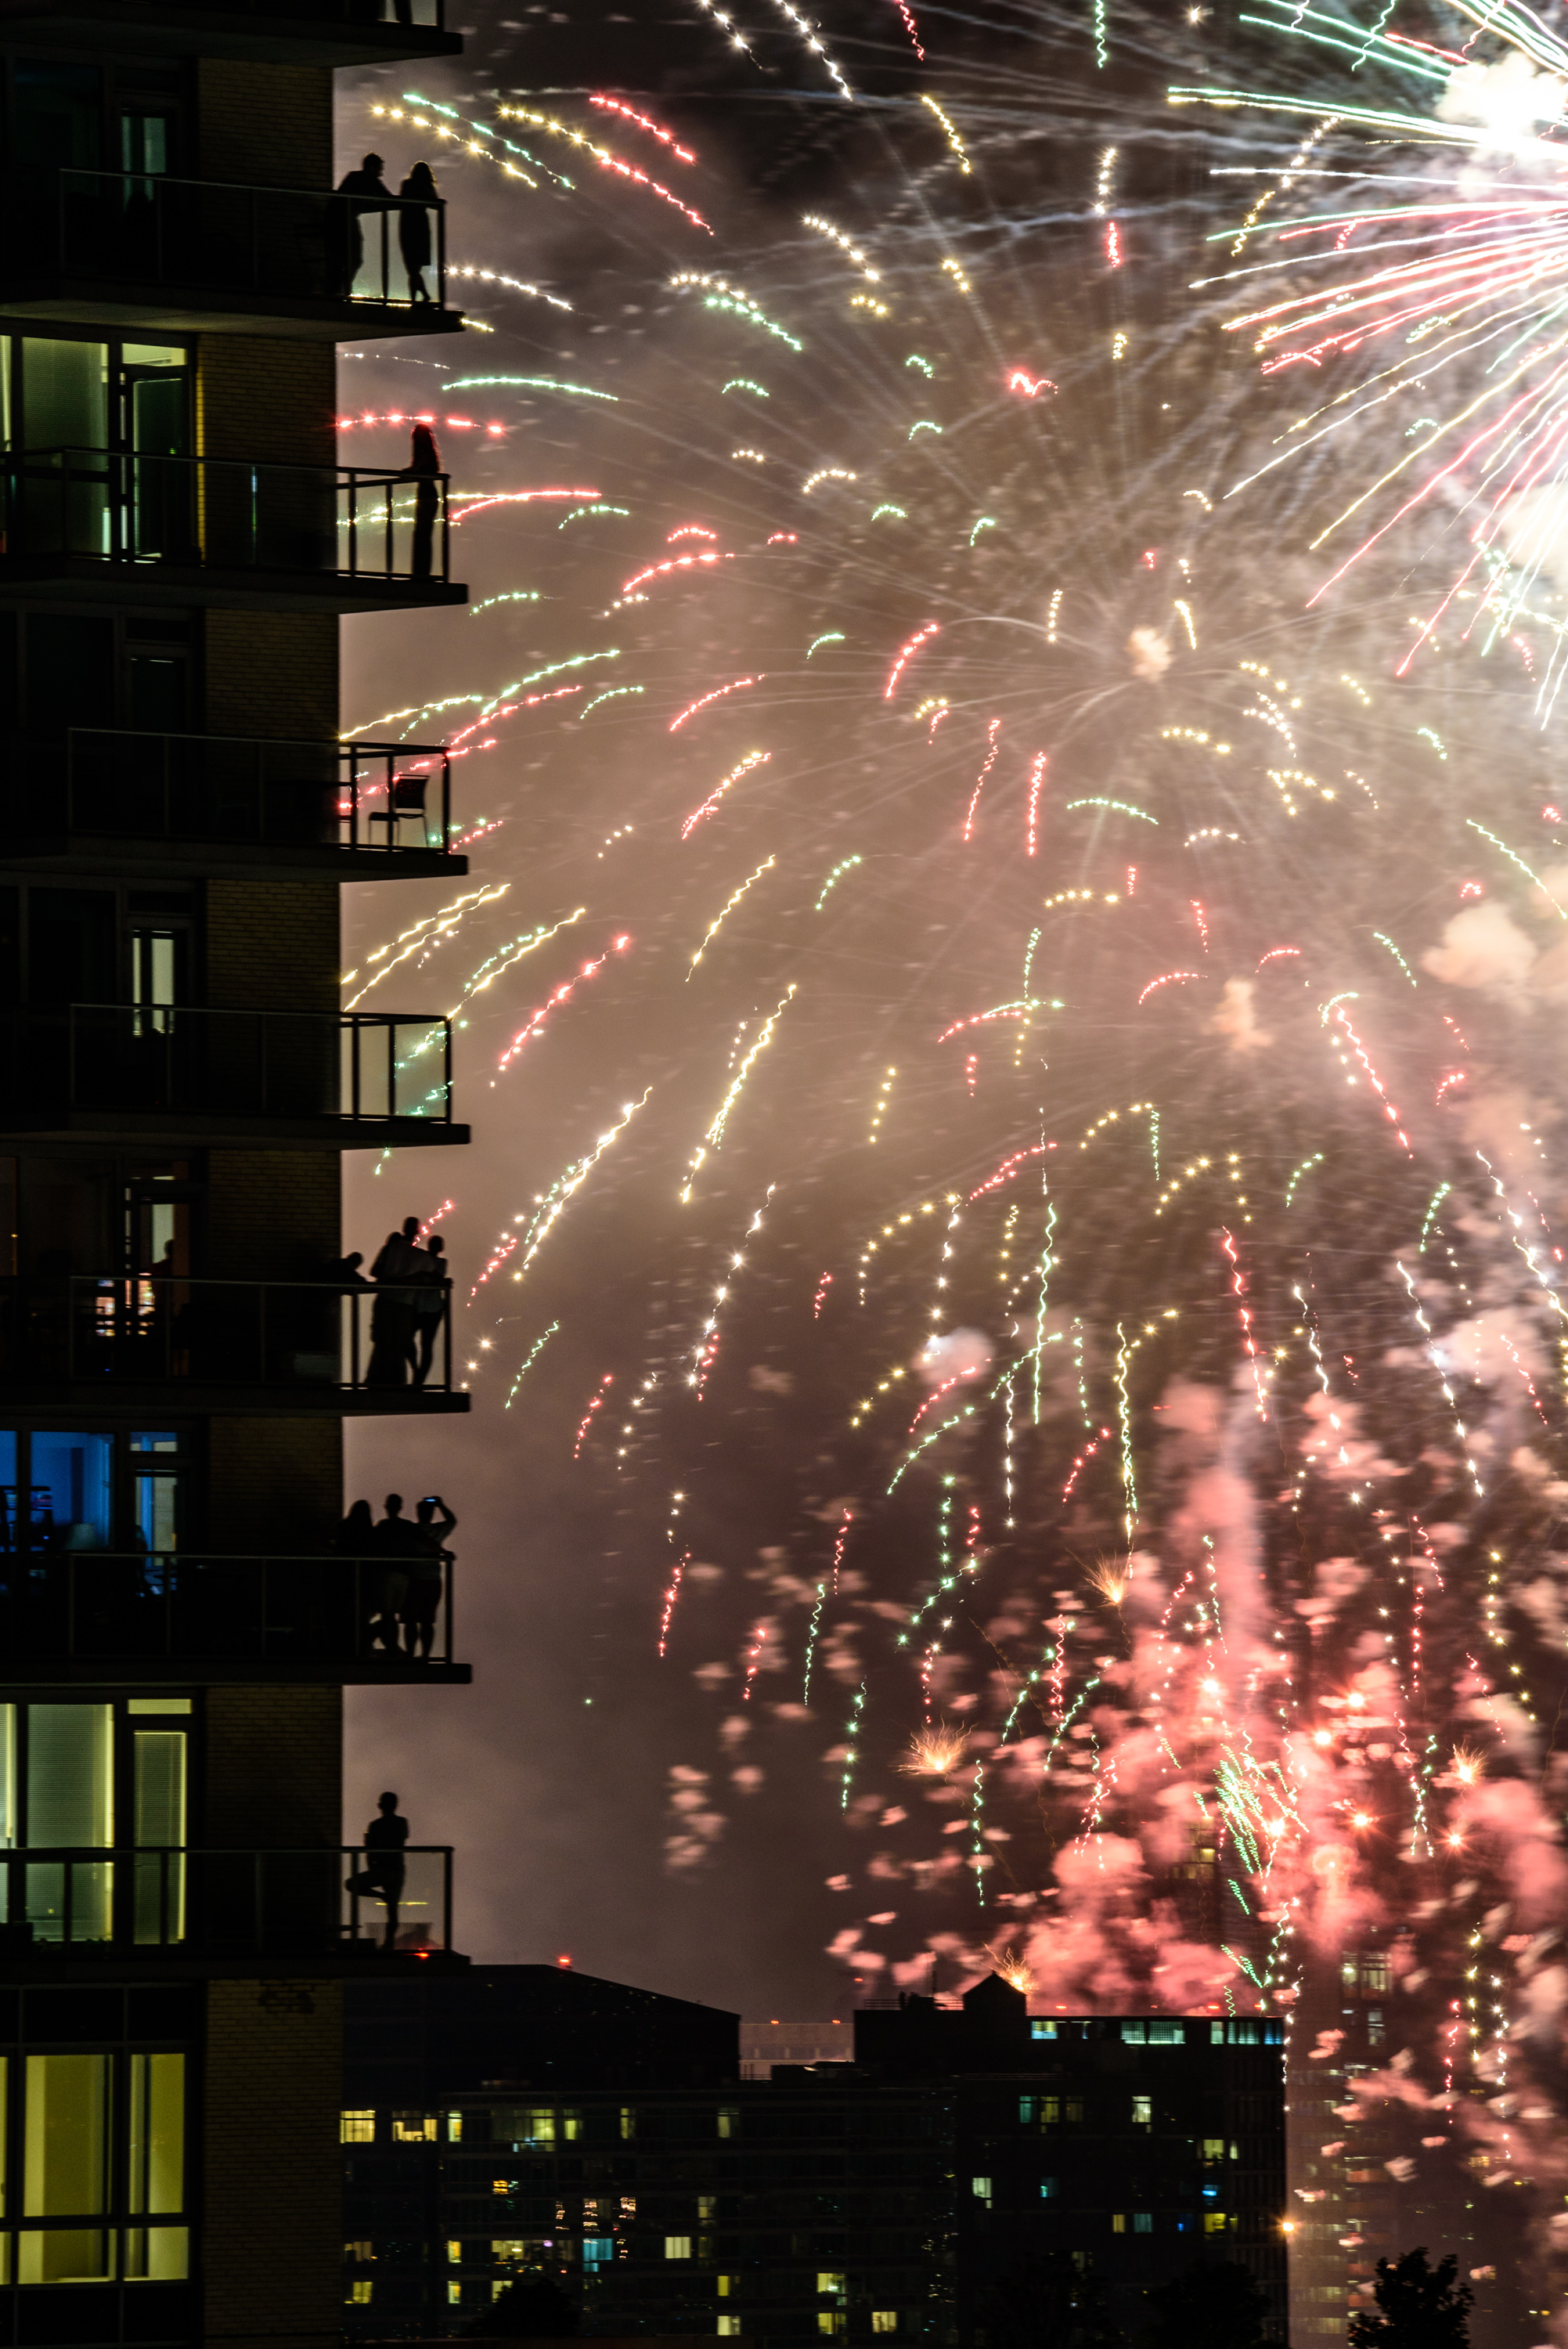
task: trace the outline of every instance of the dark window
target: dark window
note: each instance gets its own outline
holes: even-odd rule
[[[98,67],[92,65],[21,59],[15,68],[15,165],[24,178],[63,167],[97,168],[100,161],[101,88]]]
[[[116,898],[110,891],[39,889],[30,892],[27,987],[32,1004],[108,1003],[117,999]]]
[[[26,731],[33,736],[57,736],[69,727],[111,727],[116,719],[114,620],[106,617],[34,613],[26,618]]]

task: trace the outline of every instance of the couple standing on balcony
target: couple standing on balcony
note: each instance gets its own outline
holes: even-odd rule
[[[365,156],[359,167],[346,173],[335,192],[352,200],[345,208],[342,226],[341,295],[350,301],[364,257],[363,214],[390,208],[400,200],[397,233],[411,304],[428,304],[432,298],[423,278],[433,254],[429,207],[439,200],[430,166],[424,161],[416,162],[394,196],[384,177],[384,160],[373,153]]]
[[[370,1268],[377,1290],[371,1315],[371,1350],[366,1379],[366,1386],[401,1386],[410,1381],[422,1389],[428,1378],[438,1339],[447,1309],[451,1284],[441,1236],[433,1234],[422,1247],[419,1244],[420,1219],[411,1215],[387,1237]],[[343,1275],[355,1286],[364,1286],[358,1255],[344,1259]]]

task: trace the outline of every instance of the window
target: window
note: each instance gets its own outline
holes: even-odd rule
[[[888,2310],[873,2310],[872,2313],[872,2329],[874,2333],[894,2333],[899,2330],[898,2312]]]
[[[353,2280],[350,2284],[346,2304],[356,2305],[365,2305],[371,2303],[373,2293],[373,2283],[371,2280]]]
[[[1133,2231],[1137,2234],[1150,2234],[1153,2230],[1153,2222],[1152,2212],[1135,2212],[1133,2216]]]
[[[692,2255],[692,2238],[688,2235],[665,2235],[665,2256],[667,2261],[688,2261]]]
[[[710,2223],[717,2219],[717,2197],[711,2195],[700,2195],[697,2199],[697,2217],[699,2223]]]
[[[1047,2127],[1059,2124],[1061,2117],[1061,2103],[1058,2097],[1047,2097],[1041,2100],[1040,2116],[1042,2127]]]
[[[185,2057],[180,2053],[134,2054],[129,2057],[129,2145],[128,2209],[134,2215],[177,2213],[184,2207]]]
[[[1148,2029],[1148,2044],[1185,2044],[1184,2024],[1177,2018],[1150,2018]]]
[[[1037,2097],[1029,2095],[1020,2095],[1018,2102],[1018,2118],[1021,2126],[1032,2126],[1037,2121],[1039,2101]]]
[[[461,2303],[461,2284],[455,2281],[449,2281],[447,2289],[448,2303],[455,2305]]]
[[[1033,2017],[1030,2023],[1030,2035],[1032,2040],[1054,2040],[1057,2034],[1057,2026],[1055,2018]]]
[[[1120,2026],[1120,2037],[1124,2044],[1144,2044],[1146,2035],[1146,2023],[1143,2018],[1122,2019]]]
[[[974,2197],[988,2205],[991,2201],[993,2190],[993,2180],[988,2177],[972,2177],[971,2187]]]
[[[614,2237],[609,2236],[585,2236],[583,2240],[583,2262],[585,2271],[593,2272],[612,2261],[614,2248]]]
[[[1122,2213],[1113,2213],[1111,2219],[1111,2230],[1114,2234],[1124,2234],[1127,2230],[1126,2214]]]
[[[421,2143],[437,2141],[438,2134],[438,2116],[415,2113],[401,2113],[392,2115],[391,2136],[393,2143]]]
[[[375,2257],[372,2241],[367,2240],[356,2240],[345,2244],[345,2258],[353,2263],[371,2263]]]
[[[1202,2158],[1206,2163],[1223,2159],[1225,2147],[1224,2139],[1206,2138],[1202,2142]]]
[[[624,2141],[634,2138],[636,2132],[636,2114],[634,2108],[620,2108],[620,2137]],[[721,2115],[720,2135],[728,2134],[721,2125],[725,2116]]]
[[[562,2136],[565,2141],[572,2142],[580,2141],[583,2135],[583,2117],[581,2112],[567,2110],[561,2116]]]
[[[1206,2235],[1222,2235],[1226,2231],[1227,2224],[1226,2215],[1222,2212],[1208,2211],[1203,2214],[1203,2230]]]
[[[847,2319],[842,2312],[824,2312],[818,2313],[817,2323],[819,2334],[835,2336],[844,2333]]]
[[[26,2060],[26,2133],[24,2171],[24,2211],[26,2218],[89,2220],[108,2214],[111,2105],[110,2055],[104,2054],[29,2055]],[[110,2280],[114,2272],[114,2238],[108,2229],[79,2224],[24,2232],[19,2246],[18,2280],[24,2283]]]
[[[1057,2198],[1058,2190],[1058,2180],[1054,2177],[1043,2177],[1040,2180],[1040,2195],[1042,2199],[1054,2199]]]
[[[1382,2008],[1373,2006],[1367,2010],[1367,2033],[1368,2044],[1373,2045],[1381,2044],[1385,2036],[1385,2022]]]
[[[737,2138],[740,2133],[740,2114],[738,2108],[722,2107],[717,2112],[717,2137],[722,2139]]]
[[[340,2116],[340,2141],[346,2144],[373,2143],[375,2139],[375,2114],[373,2110],[343,2111]]]
[[[818,2297],[843,2298],[845,2276],[843,2271],[818,2271],[816,2286]]]
[[[738,2335],[742,2329],[742,2321],[738,2313],[722,2312],[717,2314],[716,2330],[719,2336]]]
[[[1085,2108],[1083,2099],[1069,2097],[1065,2100],[1064,2108],[1064,2119],[1069,2125],[1081,2125],[1084,2119]]]
[[[460,2111],[453,2111],[448,2113],[448,2142],[458,2143],[461,2141],[463,2116]]]
[[[716,2277],[716,2295],[720,2298],[738,2297],[739,2279],[738,2275],[730,2273],[721,2273]]]
[[[1377,1997],[1386,1995],[1391,1985],[1390,1969],[1387,1953],[1363,1953],[1360,1962],[1360,1987],[1363,1994]]]
[[[1145,2095],[1134,2095],[1131,2100],[1131,2124],[1134,2127],[1150,2128],[1152,2124],[1152,2110],[1151,2096]]]

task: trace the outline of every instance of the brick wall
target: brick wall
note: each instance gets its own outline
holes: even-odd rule
[[[208,1424],[208,1537],[217,1551],[242,1555],[325,1555],[330,1549],[344,1515],[341,1430],[337,1420],[214,1420]]]
[[[329,1278],[339,1253],[340,1169],[335,1152],[212,1152],[209,1157],[208,1258],[212,1278],[313,1280]],[[371,1256],[384,1236],[378,1233],[365,1254]]]
[[[206,1703],[205,1839],[214,1848],[337,1847],[342,1837],[342,1692],[338,1686],[213,1685]]]
[[[325,188],[330,185],[333,161],[333,82],[330,68],[205,58],[198,63],[199,177],[271,187]]]
[[[313,615],[211,610],[205,616],[205,720],[211,731],[253,737],[336,740],[338,727],[338,621]]]
[[[339,1003],[339,897],[335,882],[212,880],[207,884],[207,1000],[220,1006],[335,1012]]]
[[[197,454],[287,464],[331,465],[336,462],[335,352],[331,343],[249,336],[199,337],[196,365]]]
[[[218,1981],[209,1982],[203,2135],[203,2342],[231,2349],[336,2349],[342,2332],[342,2169],[338,2116],[341,2105],[342,1984],[327,1981]]]

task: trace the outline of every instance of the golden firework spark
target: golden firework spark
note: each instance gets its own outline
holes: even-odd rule
[[[1032,1992],[1036,1982],[1033,1971],[1017,1950],[1009,1944],[998,1949],[987,1944],[985,1952],[992,1960],[996,1971],[1010,1987],[1026,1996]]]
[[[912,1775],[943,1776],[957,1767],[963,1759],[968,1740],[966,1732],[944,1724],[918,1732],[911,1742],[907,1754],[898,1765],[900,1771]]]
[[[1130,1577],[1127,1562],[1109,1554],[1101,1554],[1086,1571],[1086,1578],[1091,1586],[1113,1606],[1119,1606],[1124,1599]]]

